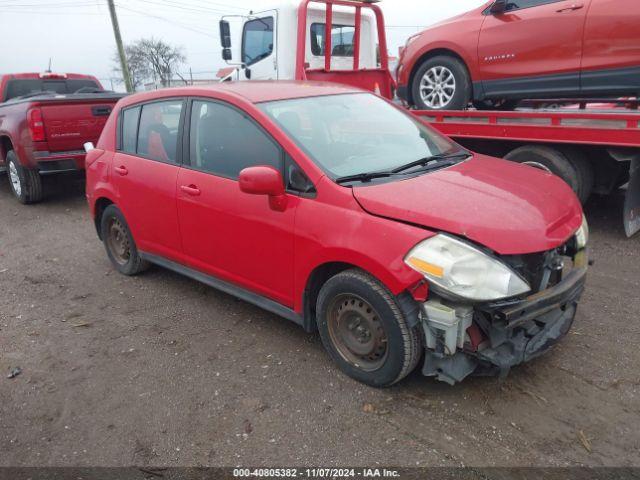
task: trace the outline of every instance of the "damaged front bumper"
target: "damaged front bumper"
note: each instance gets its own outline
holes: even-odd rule
[[[506,376],[512,367],[529,361],[543,354],[561,340],[569,331],[575,318],[578,302],[585,288],[587,265],[573,270],[559,283],[553,287],[516,302],[506,302],[472,306],[449,306],[443,307],[458,319],[455,344],[451,344],[452,332],[447,330],[454,324],[429,320],[435,316],[429,302],[423,304],[422,323],[427,341],[426,356],[423,371],[424,376],[432,376],[452,385],[471,375],[495,375]],[[440,304],[436,304],[436,313],[441,315]]]

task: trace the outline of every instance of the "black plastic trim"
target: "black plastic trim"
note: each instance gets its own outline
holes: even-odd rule
[[[140,251],[139,254],[144,260],[188,277],[255,305],[263,309],[292,321],[300,326],[304,326],[304,319],[302,315],[287,307],[275,301],[250,291],[217,278],[185,266],[162,257]]]

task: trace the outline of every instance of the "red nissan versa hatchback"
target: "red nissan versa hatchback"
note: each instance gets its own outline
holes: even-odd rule
[[[557,177],[531,167],[474,154],[447,139],[405,111],[372,94],[337,85],[287,82],[244,82],[204,88],[186,87],[133,95],[119,101],[95,149],[87,148],[87,197],[99,235],[115,268],[125,275],[139,274],[150,263],[174,270],[296,322],[310,332],[318,329],[327,351],[345,373],[362,382],[377,387],[393,385],[412,371],[424,355],[423,373],[453,384],[472,374],[506,374],[511,367],[539,356],[564,336],[571,327],[586,278],[587,227],[579,202],[569,187]]]
[[[410,38],[400,57],[397,73],[399,86],[398,95],[419,109],[464,109],[470,101],[479,109],[509,109],[515,107],[520,99],[640,95],[640,0],[493,0],[472,11],[440,23]]]

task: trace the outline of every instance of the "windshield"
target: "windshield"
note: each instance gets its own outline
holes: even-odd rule
[[[334,179],[373,172],[390,171],[423,159],[464,152],[460,146],[428,127],[409,114],[402,111],[376,96],[366,93],[314,97],[264,103],[258,106],[269,116],[327,173]]]

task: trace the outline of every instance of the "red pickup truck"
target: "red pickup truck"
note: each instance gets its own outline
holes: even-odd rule
[[[46,175],[84,170],[84,143],[97,141],[113,107],[122,95],[106,91],[95,77],[75,74],[27,73],[27,74],[0,75],[0,171],[6,170],[12,191],[18,200],[25,204],[38,202],[43,198],[42,176]]]

